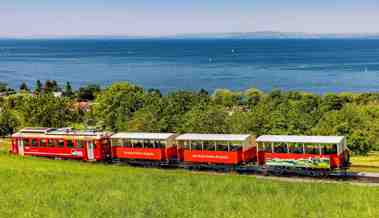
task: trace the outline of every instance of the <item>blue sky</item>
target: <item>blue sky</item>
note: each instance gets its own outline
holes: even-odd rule
[[[100,35],[144,35],[151,36],[181,33],[239,32],[266,31],[305,32],[316,33],[379,33],[379,0],[275,0],[157,0],[31,0],[0,0],[0,36],[47,36]]]

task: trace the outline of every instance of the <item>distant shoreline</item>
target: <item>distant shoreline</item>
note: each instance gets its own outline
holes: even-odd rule
[[[257,32],[252,32],[210,33],[189,33],[165,35],[120,35],[73,35],[71,36],[57,35],[21,36],[10,36],[4,37],[0,36],[0,39],[193,39],[260,39],[379,39],[379,33],[314,33],[292,32],[259,31]]]

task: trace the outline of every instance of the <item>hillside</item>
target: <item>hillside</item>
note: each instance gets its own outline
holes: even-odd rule
[[[69,161],[58,161],[43,159],[9,156],[3,147],[0,153],[0,179],[2,183],[0,187],[0,217],[100,217],[194,217],[198,218],[223,217],[231,218],[254,217],[264,218],[269,217],[316,217],[373,218],[379,216],[379,189],[375,187],[356,186],[347,184],[291,183],[259,179],[249,176],[192,173],[180,170],[166,170],[135,168],[124,166],[94,164]]]

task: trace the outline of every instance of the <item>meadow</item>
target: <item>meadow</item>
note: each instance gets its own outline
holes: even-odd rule
[[[369,155],[361,156],[355,156],[351,157],[352,166],[351,169],[353,171],[362,172],[360,171],[369,172],[378,172],[379,174],[379,152],[371,152],[367,154]]]
[[[185,218],[190,217],[203,218],[217,217],[282,218],[293,217],[300,218],[325,217],[332,218],[337,217],[350,218],[379,218],[379,186],[361,186],[344,183],[318,183],[274,181],[256,178],[252,176],[196,173],[180,170],[167,170],[136,168],[125,166],[88,163],[69,161],[54,161],[49,159],[13,156],[8,154],[5,143],[0,141],[3,146],[0,150],[0,217],[78,217],[82,218],[91,217],[128,217],[139,218],[166,217]]]

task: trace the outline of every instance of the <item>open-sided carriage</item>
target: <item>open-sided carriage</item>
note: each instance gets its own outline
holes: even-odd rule
[[[139,160],[144,161],[167,162],[177,159],[177,150],[175,142],[175,134],[171,133],[118,133],[111,136],[112,148],[112,158],[119,160]]]
[[[11,152],[20,155],[41,156],[68,159],[79,159],[89,161],[95,161],[104,160],[110,157],[110,144],[109,139],[110,133],[104,132],[98,132],[93,130],[79,131],[69,128],[56,129],[54,128],[25,128],[12,135],[12,145]]]
[[[220,164],[225,165],[235,165],[252,161],[256,159],[255,137],[250,135],[221,134],[184,134],[177,137],[178,151],[180,160],[186,163]]]
[[[349,151],[346,145],[346,138],[343,136],[301,136],[279,135],[264,135],[257,138],[258,164],[271,167],[288,168],[300,168],[324,170],[339,169],[345,168],[349,163]]]

